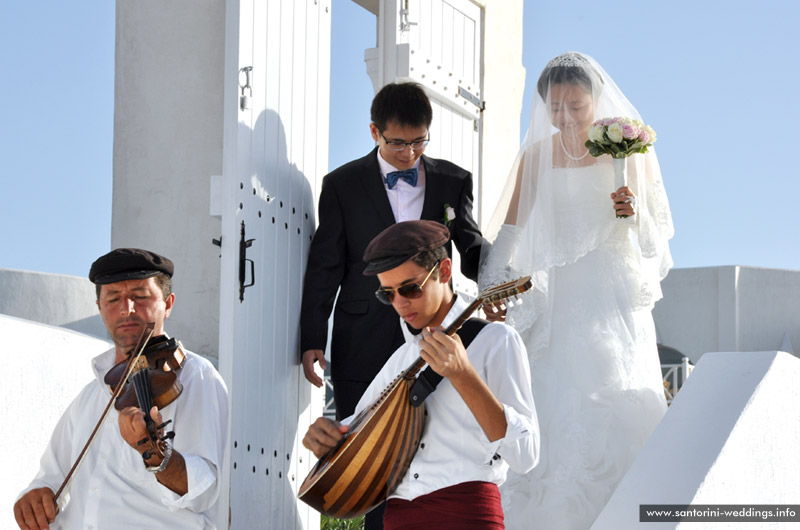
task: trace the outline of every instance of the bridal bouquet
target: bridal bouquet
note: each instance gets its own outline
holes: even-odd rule
[[[589,127],[588,133],[589,139],[585,144],[592,156],[597,157],[607,153],[617,159],[626,158],[635,153],[646,153],[648,149],[656,140],[656,135],[652,128],[637,120],[621,117],[599,119]]]
[[[656,140],[656,135],[651,127],[638,120],[624,117],[612,117],[596,121],[589,127],[588,134],[589,139],[585,144],[592,156],[596,157],[606,154],[612,155],[615,172],[615,190],[627,185],[627,171],[626,158],[637,153],[646,153]]]

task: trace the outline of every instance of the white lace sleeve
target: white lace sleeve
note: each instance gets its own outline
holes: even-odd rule
[[[478,282],[481,291],[499,284],[515,279],[509,265],[516,252],[522,232],[518,226],[509,224],[503,224],[480,270]]]

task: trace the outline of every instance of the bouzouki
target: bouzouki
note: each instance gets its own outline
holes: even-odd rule
[[[353,518],[368,512],[385,500],[404,476],[417,450],[424,428],[425,406],[411,402],[410,395],[417,374],[426,363],[421,357],[392,381],[371,404],[355,416],[342,440],[318,461],[300,487],[298,497],[319,512],[335,518]],[[452,336],[481,305],[500,303],[531,289],[531,280],[528,276],[485,290],[473,301],[444,332]]]

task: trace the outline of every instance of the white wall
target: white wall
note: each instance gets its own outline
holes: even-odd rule
[[[0,315],[0,360],[5,368],[0,373],[0,408],[4,423],[8,428],[6,435],[0,437],[0,454],[4,455],[3,462],[3,479],[0,483],[0,528],[9,529],[17,527],[13,517],[13,505],[18,495],[30,482],[37,472],[41,455],[62,412],[77,394],[93,377],[90,365],[90,359],[112,347],[110,342],[76,332],[12,317]]]
[[[96,305],[95,287],[88,279],[73,276],[6,269],[0,269],[0,314],[8,315],[55,326],[59,326],[95,336],[105,338],[107,334]]]
[[[219,248],[212,245],[212,238],[220,238],[220,220],[209,215],[211,176],[222,174],[222,118],[225,12],[225,0],[177,0],[166,2],[151,0],[118,0],[116,14],[115,109],[113,165],[112,247],[142,247],[164,254],[175,262],[174,288],[177,300],[169,325],[170,333],[180,339],[189,350],[217,358],[219,291]]]
[[[659,343],[679,349],[695,363],[703,353],[711,351],[764,351],[785,348],[784,337],[788,338],[796,353],[800,351],[800,271],[782,270],[735,266],[673,269],[662,283],[664,298],[656,304],[653,312]]]
[[[527,70],[522,66],[523,18],[523,2],[519,0],[485,0],[475,2],[485,4],[484,37],[484,67],[483,94],[487,109],[482,113],[483,129],[483,142],[481,155],[480,210],[475,212],[475,217],[484,229],[488,224],[518,151],[520,143],[520,121]],[[533,3],[527,3],[528,9],[534,9]]]
[[[692,523],[639,523],[639,504],[796,504],[800,494],[800,454],[797,450],[800,428],[796,413],[800,405],[800,360],[785,352],[763,352],[709,353],[702,358],[646,445],[594,524],[592,530],[609,530],[677,528],[739,528],[739,524],[716,522]],[[784,528],[786,523],[758,523],[754,528]]]
[[[753,351],[773,349],[779,349],[784,335],[788,336],[795,349],[794,353],[800,353],[800,271],[769,269],[746,267],[738,267],[739,271],[737,303],[739,332],[737,338],[740,351]]]

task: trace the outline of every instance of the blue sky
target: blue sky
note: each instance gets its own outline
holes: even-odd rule
[[[739,265],[800,270],[798,203],[800,179],[796,157],[800,105],[798,101],[798,9],[794,2],[769,0],[757,3],[710,1],[639,2],[611,0],[602,4],[586,1],[536,2],[525,0],[523,63],[527,70],[525,100],[521,120],[524,135],[535,81],[544,64],[553,56],[568,50],[584,51],[599,61],[658,134],[657,151],[677,230],[671,246],[676,267]],[[114,1],[88,0],[74,4],[48,0],[39,2],[4,2],[0,10],[0,234],[0,267],[84,276],[95,257],[110,249],[114,66]],[[363,64],[363,49],[375,46],[375,17],[348,0],[333,0],[330,168],[364,154],[373,145],[368,131],[368,109],[373,92]]]

